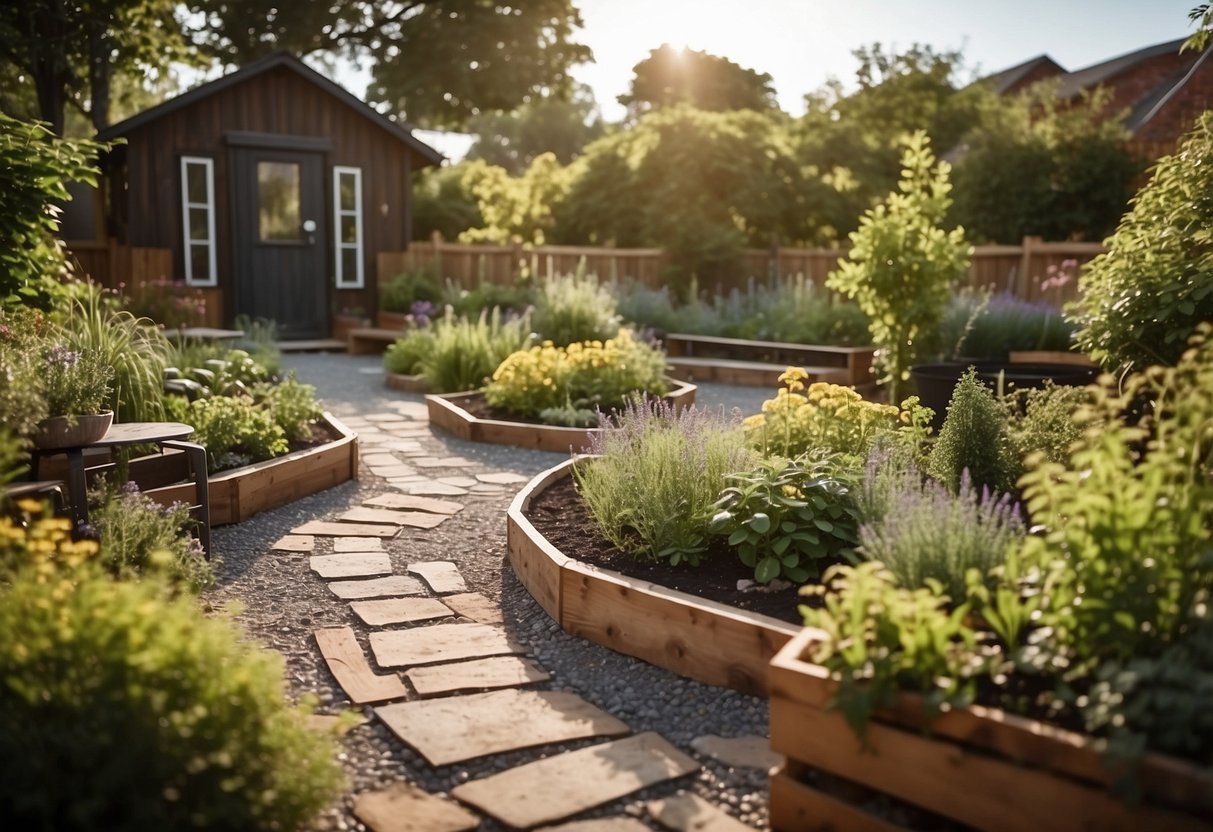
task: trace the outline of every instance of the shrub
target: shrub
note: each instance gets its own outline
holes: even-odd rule
[[[481,280],[474,289],[465,289],[448,278],[443,291],[443,298],[446,304],[452,307],[457,315],[471,318],[495,307],[521,314],[527,311],[533,304],[534,287],[529,281],[519,280],[505,285]]]
[[[315,387],[300,382],[292,373],[276,384],[264,383],[254,388],[254,396],[281,430],[288,442],[301,442],[311,438],[313,425],[323,416],[323,409],[315,398]]]
[[[530,339],[530,324],[527,318],[505,318],[497,308],[489,312],[482,312],[477,319],[456,318],[449,310],[445,316],[434,321],[431,327],[433,338],[432,346],[420,359],[420,372],[429,391],[435,393],[447,393],[479,389],[506,357],[523,347]]]
[[[441,298],[443,293],[436,276],[431,268],[416,268],[397,275],[384,283],[381,288],[380,299],[380,307],[385,311],[400,313],[409,313],[414,303],[421,300],[436,304]]]
[[[977,379],[975,369],[970,367],[955,388],[942,429],[930,456],[929,473],[947,486],[954,493],[958,492],[963,474],[966,470],[976,486],[1005,491],[1012,489],[1018,465],[1008,444],[1006,412],[989,388]]]
[[[635,338],[629,330],[620,330],[617,336],[604,342],[573,343],[563,348],[549,342],[509,355],[494,372],[491,383],[484,388],[487,403],[526,417],[534,417],[549,409],[610,409],[619,407],[629,395],[638,393],[663,394],[666,390],[664,353]]]
[[[250,398],[242,397],[213,396],[188,402],[180,397],[167,398],[174,419],[192,425],[195,430],[191,440],[207,448],[208,468],[210,473],[269,459],[286,453],[290,448],[283,430],[268,413],[256,407]]]
[[[549,277],[541,282],[536,299],[532,323],[538,333],[558,346],[566,346],[577,342],[604,341],[613,337],[619,332],[620,324],[615,298],[605,286],[600,285],[595,276],[586,274],[584,261],[575,274]]]
[[[436,340],[433,329],[427,327],[410,329],[388,347],[384,355],[384,369],[390,373],[412,375],[420,373],[424,357],[434,350]]]
[[[1068,309],[1080,328],[1076,338],[1082,349],[1107,368],[1129,366],[1141,369],[1155,363],[1174,365],[1200,322],[1213,320],[1213,259],[1208,252],[1213,238],[1213,112],[1200,117],[1175,154],[1158,161],[1148,182],[1137,194],[1115,233],[1107,240],[1108,250],[1090,262],[1080,278],[1080,300]]]
[[[1043,388],[1016,390],[1007,397],[1008,416],[1006,436],[1010,451],[1009,460],[1015,464],[1012,481],[1016,480],[1030,461],[1044,461],[1063,464],[1068,458],[1071,447],[1081,438],[1084,428],[1074,419],[1079,410],[1089,399],[1089,392],[1083,387],[1059,386],[1047,381]]]
[[[40,348],[48,323],[40,311],[22,307],[0,310],[0,424],[18,436],[28,437],[34,433],[39,422],[47,416],[47,403],[43,394],[43,369],[39,360]]]
[[[263,368],[270,378],[277,378],[281,373],[282,352],[278,346],[278,334],[276,321],[264,319],[253,319],[246,315],[235,317],[234,326],[244,334],[236,341],[236,348],[243,350],[258,365]]]
[[[307,727],[304,714],[283,702],[281,658],[255,647],[230,620],[204,615],[189,596],[168,600],[157,581],[114,582],[86,562],[96,544],[71,542],[66,521],[42,520],[23,530],[0,518],[0,561],[27,561],[0,589],[0,708],[0,800],[6,820],[17,828],[70,830],[221,829],[294,829],[302,827],[337,794],[341,780],[333,746]]]
[[[746,470],[756,462],[756,454],[747,448],[738,422],[722,413],[692,409],[676,410],[668,404],[643,402],[627,404],[619,414],[608,419],[601,433],[592,438],[590,451],[599,458],[578,460],[573,470],[578,489],[603,536],[624,552],[676,564],[697,564],[707,547],[713,507],[730,472]]]
[[[717,501],[711,527],[714,533],[727,536],[729,545],[735,547],[742,562],[753,569],[757,583],[768,583],[780,577],[799,583],[818,577],[820,561],[849,555],[849,548],[856,543],[857,510],[851,494],[851,485],[838,460],[819,456],[796,459],[763,459],[753,469],[727,475],[728,486]]]
[[[201,326],[205,320],[206,299],[200,290],[190,288],[184,282],[173,281],[163,276],[153,281],[148,281],[135,286],[129,297],[124,299],[123,306],[137,318],[146,318],[168,329],[177,329],[192,326]]]

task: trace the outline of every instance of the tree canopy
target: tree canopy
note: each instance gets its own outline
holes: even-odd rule
[[[627,107],[631,116],[676,104],[685,103],[702,110],[719,111],[748,109],[761,111],[777,109],[772,76],[744,68],[728,59],[701,51],[674,48],[668,44],[663,44],[635,66],[629,92],[618,97],[618,101]]]
[[[586,146],[603,135],[605,129],[591,90],[583,85],[577,85],[570,96],[547,95],[531,99],[512,112],[481,113],[470,121],[467,129],[478,136],[465,157],[502,167],[514,176],[520,176],[540,154],[551,153],[560,164],[567,164],[577,157]]]

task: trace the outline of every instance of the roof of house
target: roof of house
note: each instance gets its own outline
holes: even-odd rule
[[[996,94],[1001,95],[1011,89],[1020,81],[1040,67],[1050,67],[1056,70],[1056,74],[1064,75],[1067,71],[1046,54],[1041,54],[1022,63],[981,79],[983,83],[989,84]]]
[[[1186,39],[1179,39],[1144,48],[1064,75],[1059,93],[1063,97],[1072,97],[1085,90],[1090,89],[1130,69],[1141,62],[1161,55],[1177,53]]]
[[[254,61],[233,72],[195,88],[141,112],[125,120],[110,126],[98,134],[98,140],[108,140],[128,134],[132,131],[177,110],[276,68],[284,68],[294,72],[320,89],[339,100],[376,124],[432,164],[440,164],[444,158],[442,154],[414,136],[410,126],[393,121],[379,112],[338,84],[312,69],[294,56],[285,52],[275,52]]]

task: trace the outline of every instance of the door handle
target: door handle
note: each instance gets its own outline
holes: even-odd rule
[[[307,235],[308,244],[310,245],[315,243],[315,238],[314,234],[316,230],[317,226],[316,222],[311,219],[303,220],[302,229]]]

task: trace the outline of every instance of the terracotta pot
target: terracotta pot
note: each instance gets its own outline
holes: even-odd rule
[[[51,417],[40,423],[38,432],[33,437],[33,444],[40,449],[53,449],[88,446],[105,436],[113,422],[113,412],[105,412],[100,414]]]

